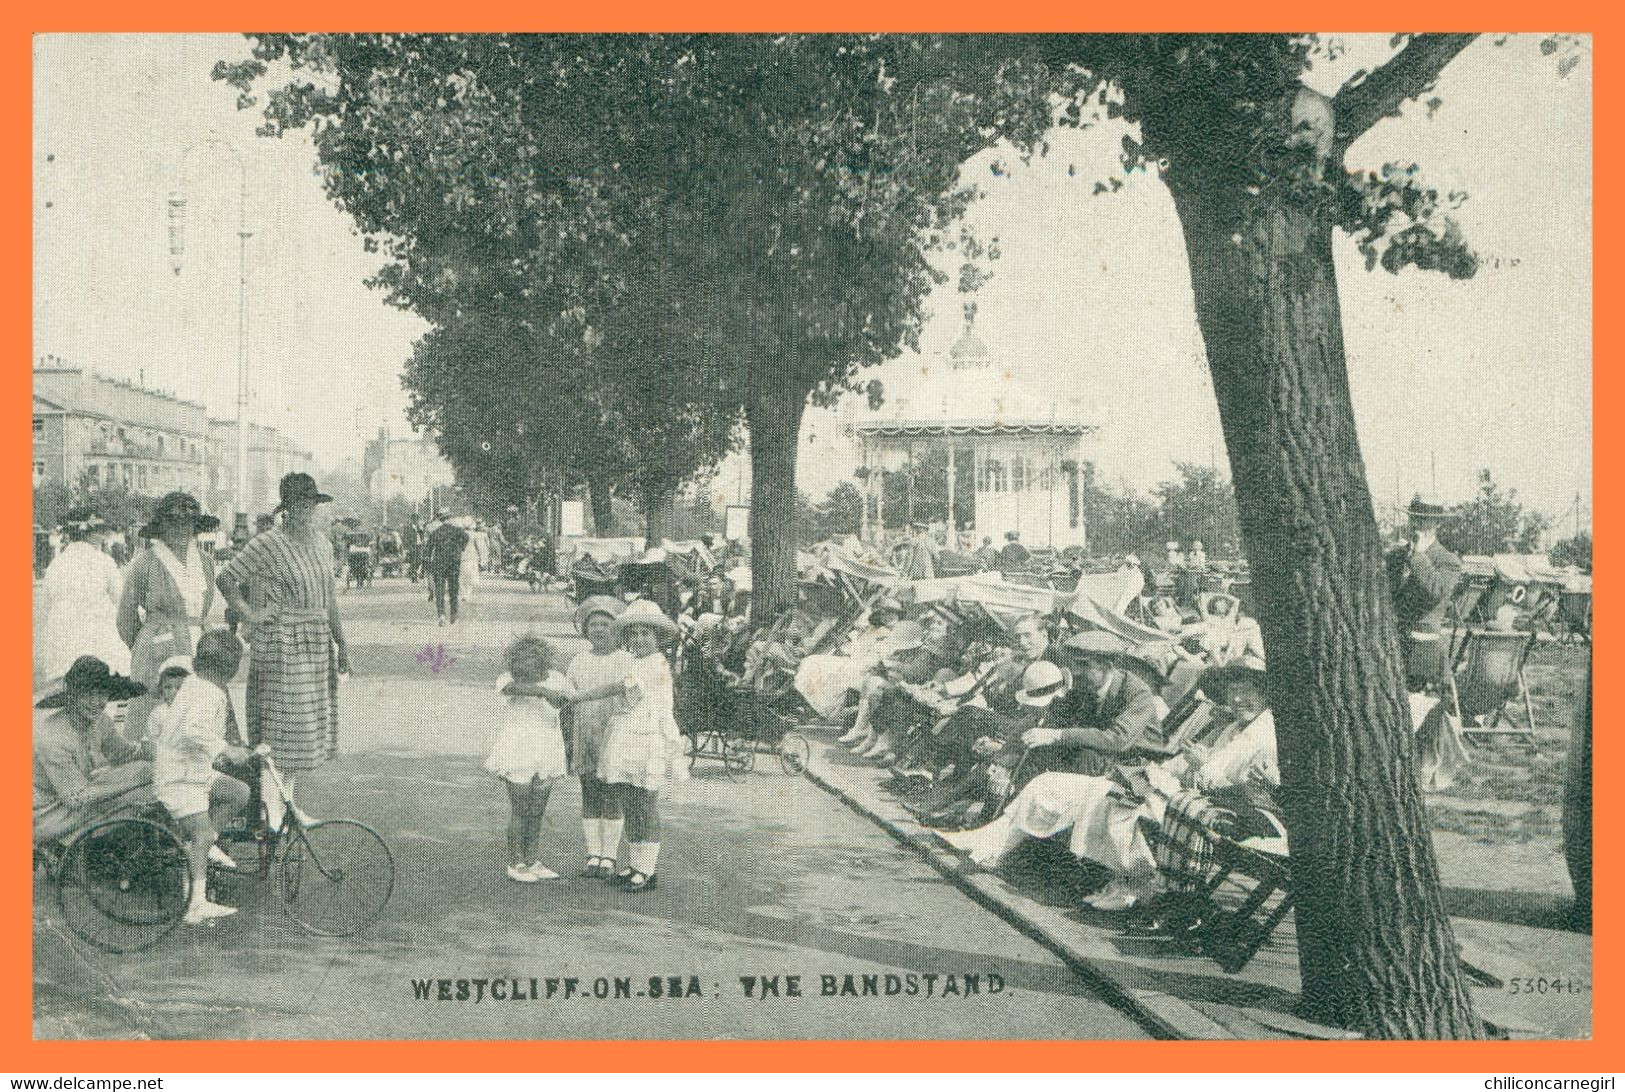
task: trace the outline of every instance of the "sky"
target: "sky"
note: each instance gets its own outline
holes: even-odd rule
[[[42,35],[35,38],[35,356],[51,354],[207,402],[215,416],[234,416],[237,339],[238,173],[228,152],[201,142],[213,136],[233,144],[245,162],[251,417],[284,428],[327,466],[359,455],[365,434],[407,431],[399,372],[424,324],[386,304],[363,282],[379,265],[321,189],[307,137],[257,138],[258,111],[237,111],[234,92],[208,78],[214,61],[246,56],[246,40],[231,35]],[[1466,498],[1481,466],[1554,518],[1570,519],[1577,494],[1588,511],[1591,491],[1591,67],[1588,55],[1565,79],[1531,37],[1473,43],[1440,77],[1433,116],[1419,104],[1379,124],[1349,152],[1351,167],[1418,161],[1429,184],[1471,194],[1456,218],[1485,261],[1474,279],[1452,282],[1440,274],[1367,272],[1352,243],[1340,237],[1336,254],[1351,383],[1369,479],[1379,504],[1434,489],[1448,502]],[[1144,490],[1173,474],[1173,460],[1224,463],[1225,451],[1194,315],[1187,266],[1171,198],[1156,177],[1137,175],[1116,195],[1090,197],[1092,182],[1114,168],[1121,129],[1057,134],[1049,155],[994,177],[984,156],[965,168],[985,193],[968,218],[979,236],[1001,241],[993,280],[978,293],[976,329],[999,365],[1033,384],[1070,383],[1100,429],[1094,456],[1104,479]],[[849,474],[854,461],[842,427],[860,411],[851,405],[807,414],[801,487],[816,498]],[[938,359],[961,333],[961,299],[950,284],[932,297],[921,353]],[[1311,86],[1330,94],[1356,69],[1381,63],[1387,37],[1348,37],[1346,55],[1310,75]],[[181,274],[172,272],[167,203],[175,190],[187,196]],[[898,388],[923,362],[909,354],[864,374]],[[726,494],[734,470],[726,467],[717,485]]]

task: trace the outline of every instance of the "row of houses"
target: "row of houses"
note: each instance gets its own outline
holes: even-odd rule
[[[198,496],[207,510],[229,520],[236,482],[238,445],[236,420],[210,418],[204,405],[48,356],[38,359],[33,374],[33,480],[35,487],[55,482],[71,490],[121,486],[137,494],[156,495],[180,488]],[[272,427],[249,424],[246,512],[252,515],[274,509],[281,475],[294,470],[313,471],[312,455]]]

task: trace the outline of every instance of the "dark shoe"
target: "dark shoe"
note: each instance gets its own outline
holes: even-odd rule
[[[615,867],[616,863],[615,859],[610,857],[601,857],[594,874],[597,878],[614,884],[616,878]]]
[[[604,858],[594,855],[590,855],[581,872],[581,876],[585,878],[595,878],[599,875],[600,863]]]
[[[624,890],[630,893],[643,891],[655,888],[657,884],[657,879],[655,875],[646,875],[633,869],[630,876],[622,883]]]
[[[628,867],[615,873],[609,881],[612,885],[621,886],[629,882],[631,877],[638,874],[634,869]]]

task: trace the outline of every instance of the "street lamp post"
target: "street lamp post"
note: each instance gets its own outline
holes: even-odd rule
[[[216,136],[210,136],[187,146],[181,153],[179,175],[183,186],[192,152],[200,147],[214,147],[228,152],[239,173],[238,233],[239,241],[239,286],[236,411],[237,455],[234,488],[234,534],[240,533],[246,536],[248,524],[247,466],[249,449],[246,284],[246,262],[248,241],[252,234],[246,227],[246,163],[241,154],[232,144]],[[178,276],[181,272],[184,249],[184,220],[187,200],[183,190],[176,190],[169,195],[170,247],[173,272]]]

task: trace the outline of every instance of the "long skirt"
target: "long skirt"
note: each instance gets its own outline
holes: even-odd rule
[[[1047,838],[1070,829],[1070,850],[1076,856],[1093,861],[1123,876],[1144,877],[1155,873],[1155,863],[1139,822],[1142,815],[1160,819],[1161,806],[1132,803],[1118,797],[1114,783],[1106,778],[1064,773],[1046,773],[1033,780],[999,818],[978,829],[939,835],[946,841],[969,854],[974,863],[995,869],[1008,853],[1028,838]]]
[[[247,679],[247,721],[249,744],[269,743],[278,768],[288,773],[316,769],[337,753],[338,714],[337,676],[328,621],[322,620],[273,623],[255,631]]]

